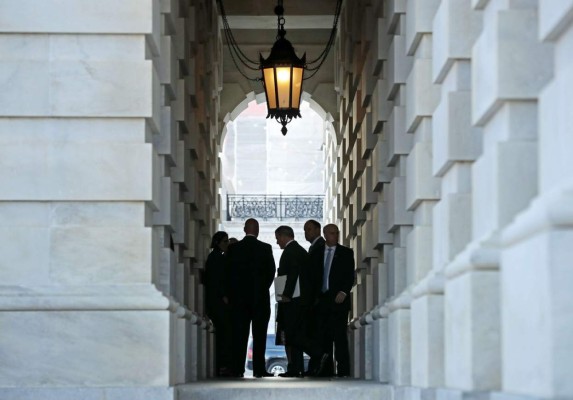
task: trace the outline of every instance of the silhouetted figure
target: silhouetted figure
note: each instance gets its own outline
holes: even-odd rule
[[[278,375],[284,377],[301,377],[305,375],[303,352],[308,353],[316,366],[320,367],[323,353],[320,343],[312,343],[307,333],[307,313],[309,306],[315,302],[310,277],[310,261],[308,253],[299,243],[294,240],[294,232],[290,226],[280,226],[274,231],[277,243],[283,251],[279,262],[278,276],[287,276],[284,290],[280,293],[277,320],[278,325],[284,333],[284,339],[288,362],[287,372]],[[297,283],[299,288],[297,296],[296,290]],[[316,373],[321,371],[312,371]]]
[[[215,370],[217,376],[231,376],[231,343],[232,337],[231,312],[225,292],[226,282],[226,253],[229,243],[227,232],[219,231],[214,234],[212,238],[211,245],[212,250],[208,256],[205,267],[205,276],[206,308],[207,314],[213,323],[215,328]]]
[[[229,299],[233,312],[233,326],[234,330],[233,347],[233,371],[236,376],[243,377],[249,334],[249,329],[252,322],[253,350],[253,375],[258,378],[272,375],[267,373],[265,364],[266,334],[271,312],[270,303],[269,289],[273,281],[276,269],[271,245],[258,240],[259,228],[258,220],[252,219],[246,220],[244,230],[246,236],[239,242],[230,246],[228,252],[228,258],[229,284],[228,289]]]

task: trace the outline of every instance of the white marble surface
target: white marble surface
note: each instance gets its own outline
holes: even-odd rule
[[[113,0],[103,0],[95,4],[89,1],[63,0],[46,0],[39,3],[33,0],[3,0],[0,5],[0,32],[69,33],[151,33],[152,7],[154,0],[127,0],[119,3]]]
[[[571,13],[573,10],[573,0],[544,0],[539,2],[539,37],[543,39],[554,39],[556,38],[570,27],[571,19]]]
[[[388,200],[389,214],[388,225],[387,230],[390,231],[395,229],[397,225],[411,225],[413,217],[411,211],[407,211],[405,203],[406,193],[406,177],[397,177],[392,180],[390,185],[386,187]]]
[[[439,387],[445,385],[444,352],[444,295],[429,294],[413,300],[411,307],[411,326],[412,348],[411,356],[412,374],[412,385],[425,388],[434,387]]]
[[[406,386],[410,385],[411,379],[411,336],[410,309],[398,309],[390,313],[388,320],[388,337],[389,353],[390,381],[393,385],[400,386]]]
[[[62,142],[5,145],[0,147],[0,158],[4,167],[0,177],[0,197],[6,200],[72,200],[103,200],[152,200],[151,166],[152,160],[152,150],[149,144],[106,143],[90,144],[79,144]],[[122,168],[118,170],[117,163],[123,160]]]
[[[407,254],[406,258],[407,270],[407,280],[409,284],[415,283],[424,277],[432,268],[432,257],[433,246],[432,225],[416,225],[408,235],[406,248]]]
[[[573,49],[573,29],[569,28],[555,44],[555,59],[556,65],[554,79],[540,95],[539,106],[539,128],[542,133],[539,138],[540,152],[539,158],[540,182],[540,190],[544,192],[549,190],[553,187],[565,184],[570,177],[569,173],[564,174],[563,171],[572,171],[572,159],[567,151],[572,145],[571,127],[573,123],[573,115],[566,109],[566,100],[570,95],[573,84],[573,72],[571,66],[571,53]]]
[[[57,116],[92,117],[96,116],[149,117],[152,111],[151,62],[144,59],[143,36],[138,40],[121,36],[114,40],[114,36],[90,40],[74,36],[66,38],[44,35],[17,35],[5,35],[0,41],[0,48],[9,49],[10,56],[0,64],[0,81],[4,89],[0,94],[1,116]],[[124,49],[131,48],[131,52]]]
[[[473,161],[479,156],[481,149],[481,142],[482,138],[479,130],[471,126],[469,108],[471,104],[471,93],[468,91],[442,91],[442,100],[437,107],[433,115],[432,122],[432,132],[434,132],[432,139],[432,172],[436,175],[443,175],[444,171],[455,161]]]
[[[432,22],[433,20],[441,0],[428,0],[424,1],[406,1],[407,8],[406,13],[408,17],[408,21],[406,25],[406,48],[408,54],[412,55],[416,52],[416,48],[422,38],[423,35],[432,32]]]
[[[7,239],[2,241],[1,252],[5,255],[0,261],[0,274],[4,283],[12,285],[67,284],[107,283],[150,282],[151,275],[150,254],[150,229],[142,227],[144,219],[144,208],[142,204],[130,203],[88,203],[66,202],[60,203],[22,202],[1,202],[0,207],[0,237]],[[14,235],[20,239],[14,242]]]
[[[440,98],[440,91],[438,86],[434,84],[431,79],[432,61],[430,58],[416,58],[413,63],[413,66],[406,82],[406,128],[408,132],[414,132],[422,117],[427,117],[431,116],[439,102]]]
[[[552,229],[516,243],[505,251],[502,258],[502,308],[503,378],[503,389],[509,392],[551,398],[567,397],[573,390],[573,385],[570,379],[569,366],[573,351],[573,324],[563,316],[573,313],[573,299],[569,288],[573,278],[573,273],[570,267],[573,257],[573,250],[569,244],[573,241],[573,231]],[[534,296],[524,294],[536,292]]]
[[[447,387],[463,390],[493,390],[501,388],[501,379],[499,293],[499,273],[495,271],[471,271],[446,281],[445,292],[445,337],[445,382]]]
[[[482,33],[473,48],[472,59],[475,62],[472,75],[473,82],[472,101],[472,121],[479,125],[484,124],[500,105],[500,101],[510,99],[523,100],[536,98],[540,91],[549,80],[552,74],[552,50],[551,45],[537,42],[537,12],[533,9],[499,10],[492,6],[486,11],[485,18],[492,19],[490,23],[485,24]],[[518,68],[527,63],[531,58],[546,60],[542,63],[535,63],[526,68]]]
[[[415,209],[421,201],[428,200],[438,200],[440,197],[440,184],[439,180],[431,175],[432,153],[432,143],[429,141],[423,141],[415,144],[407,158],[407,166],[408,174],[406,180],[406,206],[411,210]]]
[[[0,397],[4,400],[75,400],[79,399],[86,400],[123,400],[127,399],[150,400],[174,400],[176,397],[174,387],[102,387],[96,388],[78,387],[72,388],[0,388]]]
[[[389,55],[388,64],[387,77],[389,84],[389,92],[386,98],[392,98],[397,89],[396,85],[405,84],[411,69],[413,61],[411,56],[407,56],[405,52],[406,40],[404,35],[395,35],[388,51]]]
[[[0,350],[4,354],[0,372],[0,387],[81,386],[168,386],[169,332],[169,310],[143,312],[116,311],[110,312],[68,312],[64,311],[44,312],[13,312],[0,314],[2,333],[0,337]]]
[[[69,144],[103,144],[111,142],[121,144],[140,144],[145,142],[145,119],[133,119],[111,118],[100,119],[86,118],[0,118],[0,142],[1,146],[10,145],[26,145],[57,143],[63,142]]]
[[[432,62],[432,72],[434,82],[441,83],[451,67],[455,60],[466,59],[470,59],[472,46],[481,29],[481,19],[479,13],[475,12],[471,10],[470,0],[442,0],[439,6],[433,21],[432,34],[433,47]]]

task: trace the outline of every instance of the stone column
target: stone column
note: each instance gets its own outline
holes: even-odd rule
[[[3,166],[0,176],[0,254],[0,324],[2,328],[0,351],[4,356],[0,368],[0,390],[11,396],[9,387],[18,387],[23,398],[45,398],[63,388],[89,388],[94,392],[111,394],[120,391],[130,397],[172,398],[169,373],[170,302],[152,283],[154,268],[154,238],[150,217],[158,202],[158,157],[150,139],[160,126],[157,90],[159,84],[153,62],[147,57],[158,50],[159,1],[102,1],[91,7],[82,2],[48,0],[39,3],[31,1],[4,1],[0,6],[3,21],[0,31],[0,79],[3,88],[0,94],[0,156]],[[79,395],[71,389],[61,395],[65,398]]]
[[[573,26],[569,17],[573,11],[573,1],[538,1],[538,7],[520,11],[522,26],[529,25],[527,60],[527,71],[538,80],[533,92],[534,96],[552,71],[552,77],[539,94],[537,112],[531,112],[535,118],[533,129],[538,133],[538,152],[528,160],[537,171],[539,195],[505,229],[502,237],[504,252],[501,260],[503,372],[503,391],[545,398],[568,398],[573,396],[573,384],[570,375],[573,352],[573,299],[571,290],[573,257],[572,249],[573,237],[573,184],[572,175],[573,167],[570,151],[572,144],[572,114],[569,107],[573,77],[571,58],[573,47]],[[543,53],[531,53],[532,48],[544,49]],[[532,59],[543,60],[543,63],[530,63]]]
[[[0,366],[0,392],[16,398],[76,398],[80,393],[103,397],[174,398],[171,385],[189,380],[189,364],[198,364],[200,378],[207,375],[208,333],[192,348],[186,340],[193,324],[209,325],[186,307],[203,308],[200,280],[188,282],[188,276],[199,276],[198,267],[204,263],[208,238],[217,224],[216,180],[219,169],[217,111],[220,50],[217,20],[212,2],[205,2],[198,13],[187,2],[162,2],[155,0],[93,3],[47,0],[40,3],[31,1],[3,1],[0,10],[4,22],[0,28],[0,82],[0,154],[4,168],[0,174],[0,236],[5,239],[0,247],[0,323],[2,327],[0,351],[7,355]],[[193,69],[199,60],[209,59],[209,68]],[[199,50],[190,54],[195,41]],[[204,34],[196,38],[196,29]]]
[[[529,59],[548,59],[551,55],[549,46],[540,44],[535,38],[536,14],[535,2],[508,3],[500,1],[472,2],[474,9],[481,11],[483,28],[472,50],[472,123],[483,130],[483,151],[472,167],[472,241],[446,268],[446,385],[465,390],[499,390],[502,380],[500,293],[501,230],[525,207],[536,193],[537,111],[536,96],[550,75],[548,63],[527,63]]]

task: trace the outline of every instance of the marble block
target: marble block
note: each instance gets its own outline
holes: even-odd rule
[[[473,232],[472,237],[478,238],[509,223],[516,214],[527,206],[536,193],[537,189],[536,177],[537,173],[537,165],[534,161],[537,157],[537,146],[535,142],[522,141],[498,143],[490,151],[486,151],[473,165],[472,176],[473,199],[472,203],[473,219]]]
[[[86,39],[75,36],[62,38],[43,35],[9,35],[0,39],[0,49],[9,50],[9,55],[0,65],[0,79],[3,89],[0,93],[0,116],[50,116],[97,117],[102,116],[137,117],[152,117],[152,63],[145,59],[143,39],[110,36],[106,39],[98,38]],[[51,52],[52,48],[59,49]]]
[[[11,238],[1,242],[0,251],[4,256],[0,261],[0,275],[4,284],[31,286],[43,284],[65,285],[69,284],[142,283],[150,282],[151,274],[151,230],[144,226],[144,205],[140,203],[130,203],[112,202],[108,203],[72,202],[54,203],[32,202],[28,203],[12,202],[1,202],[0,207],[0,237]],[[14,241],[15,236],[20,240]]]
[[[387,201],[389,209],[387,231],[393,231],[400,225],[411,225],[413,220],[412,212],[406,209],[406,177],[395,177],[387,188]]]
[[[390,313],[388,319],[388,335],[389,353],[390,375],[390,382],[397,386],[409,386],[411,383],[411,343],[410,315],[410,309],[397,309]]]
[[[47,145],[51,143],[64,142],[68,144],[81,144],[98,145],[111,142],[119,144],[141,144],[146,142],[146,123],[143,118],[133,119],[109,118],[102,119],[84,118],[0,118],[0,145],[36,145],[40,143]]]
[[[406,155],[411,151],[413,144],[413,135],[407,133],[405,124],[406,116],[406,110],[404,106],[394,106],[387,123],[385,132],[387,133],[389,150],[388,165],[394,165],[396,162],[396,158],[400,155]]]
[[[152,144],[118,143],[86,143],[82,144],[62,142],[38,143],[15,144],[0,146],[0,157],[4,167],[0,175],[0,197],[4,200],[65,200],[69,201],[80,200],[84,201],[97,200],[152,200]]]
[[[501,282],[503,374],[503,389],[508,392],[543,398],[573,398],[573,384],[570,373],[573,354],[573,303],[573,296],[570,288],[573,281],[573,271],[571,267],[573,258],[573,230],[554,228],[544,231],[539,230],[527,238],[514,243],[503,251],[501,265]],[[514,237],[518,232],[514,230]]]
[[[373,322],[373,380],[383,383],[388,383],[390,379],[390,372],[388,338],[388,318],[381,318]]]
[[[406,25],[406,46],[407,54],[411,55],[415,54],[417,45],[419,44],[424,34],[432,33],[432,22],[437,9],[440,4],[441,0],[410,0],[406,2],[407,4],[407,9],[406,14],[409,22]]]
[[[431,294],[427,294],[413,300],[411,306],[411,326],[412,348],[411,359],[412,371],[412,385],[425,388],[432,387],[439,387],[444,385],[444,299],[443,295]]]
[[[377,134],[382,129],[383,123],[387,121],[392,111],[393,103],[387,99],[390,88],[389,85],[389,81],[385,79],[379,79],[374,83],[377,83],[373,92],[371,107],[374,121],[373,124],[373,129]]]
[[[419,142],[414,145],[412,150],[407,157],[407,169],[408,173],[406,177],[406,207],[410,210],[415,209],[421,201],[428,200],[438,200],[440,197],[440,182],[438,178],[434,178],[431,173],[432,155],[432,142]]]
[[[425,58],[417,58],[414,62],[411,70],[407,79],[406,88],[406,130],[411,133],[415,132],[423,117],[431,117],[440,100],[440,88],[432,82],[431,75],[432,64],[431,59]]]
[[[445,385],[450,388],[465,390],[495,390],[501,387],[500,327],[499,302],[500,298],[499,287],[499,272],[494,270],[471,270],[446,280],[444,306],[445,312],[444,317],[445,327],[444,331],[445,359]]]
[[[394,171],[393,167],[388,166],[389,150],[389,145],[388,141],[382,140],[378,140],[371,155],[372,167],[374,173],[373,182],[373,190],[378,192],[382,191],[384,183],[390,183],[394,175]]]
[[[0,3],[0,32],[15,33],[23,32],[38,33],[121,33],[129,34],[142,33],[151,33],[154,4],[158,0],[123,0],[119,3],[115,0],[102,0],[95,3],[88,1],[66,0],[45,0],[39,3],[34,0],[5,0]]]
[[[387,96],[387,99],[392,100],[394,97],[398,89],[397,85],[405,84],[413,63],[412,57],[406,55],[405,50],[405,36],[399,35],[395,35],[388,51],[389,54],[388,59],[387,78],[389,89]]]
[[[175,214],[171,211],[175,208],[175,204],[178,198],[180,188],[178,184],[172,182],[170,177],[161,176],[158,178],[159,182],[158,187],[159,187],[157,204],[158,210],[154,212],[153,219],[153,225],[170,225],[174,226],[176,223],[175,218]]]
[[[0,388],[0,397],[4,400],[109,400],[123,400],[127,399],[148,400],[176,400],[175,388],[171,387],[151,387],[139,386],[137,387],[82,387],[66,388],[62,387],[56,388]]]
[[[407,243],[406,250],[407,254],[406,258],[407,270],[407,282],[410,284],[417,282],[425,276],[432,268],[433,238],[431,225],[416,225],[407,236]]]
[[[16,312],[0,313],[0,324],[2,331],[0,338],[0,350],[3,355],[3,360],[0,366],[0,387],[75,387],[114,386],[119,387],[139,385],[144,386],[169,386],[169,311],[90,311]]]
[[[537,14],[535,9],[520,9],[514,10],[492,12],[486,20],[482,33],[474,45],[472,55],[472,123],[483,126],[504,100],[532,100],[537,98],[541,89],[545,86],[552,76],[553,62],[553,51],[551,45],[539,42],[537,36]],[[529,63],[531,59],[545,60],[541,63]]]
[[[432,130],[433,134],[432,139],[432,171],[434,175],[441,176],[456,161],[473,161],[480,155],[482,148],[482,139],[481,132],[478,128],[471,126],[471,117],[470,113],[471,103],[471,93],[464,91],[442,93],[442,100],[438,105],[432,117]]]
[[[573,85],[573,74],[571,68],[571,60],[570,55],[573,50],[573,29],[570,29],[556,48],[556,74],[554,80],[548,84],[542,93],[539,100],[539,188],[541,192],[547,191],[566,183],[572,174],[568,173],[573,170],[573,160],[569,150],[573,145],[573,136],[570,129],[573,125],[573,115],[567,107],[567,100],[570,96]]]
[[[372,206],[378,202],[379,193],[378,193],[373,190],[373,182],[375,174],[373,168],[369,167],[364,172],[361,179],[360,187],[362,192],[363,206],[363,210],[368,210],[372,208]]]
[[[433,268],[440,270],[451,261],[460,252],[471,239],[472,226],[471,207],[472,199],[471,194],[466,193],[443,194],[440,201],[435,205],[433,210],[434,214],[432,228],[432,236],[441,240],[434,240],[432,250],[433,260]]]
[[[571,20],[573,11],[573,0],[544,0],[539,2],[539,37],[542,39],[548,39],[555,40],[566,29],[570,29]]]
[[[397,247],[393,246],[388,252],[388,266],[389,294],[391,297],[400,293],[407,287],[407,274],[406,253],[406,249],[403,247]]]
[[[432,34],[433,47],[432,62],[432,78],[435,83],[441,83],[447,74],[455,60],[466,59],[470,59],[471,55],[471,49],[475,40],[481,31],[481,18],[479,13],[472,11],[471,7],[470,0],[442,0],[439,6],[433,21]]]

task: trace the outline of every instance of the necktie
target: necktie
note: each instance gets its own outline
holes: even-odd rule
[[[329,274],[330,270],[332,255],[332,248],[327,248],[327,253],[325,257],[324,266],[323,279],[322,288],[322,292],[326,292],[328,289]]]

